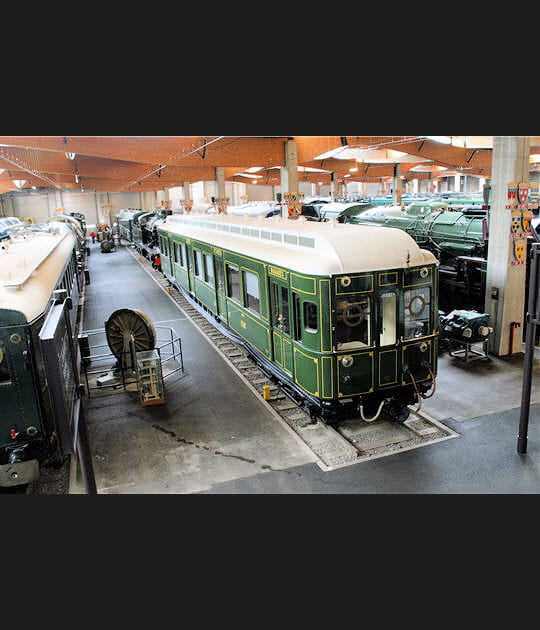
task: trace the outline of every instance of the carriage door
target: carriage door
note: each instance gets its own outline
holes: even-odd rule
[[[220,254],[216,253],[214,258],[217,275],[217,305],[218,313],[226,322],[227,320],[226,296],[225,291],[224,264]]]
[[[291,336],[291,325],[288,282],[272,278],[270,282],[271,315],[272,333],[272,342],[275,362],[289,373],[293,373],[293,356]]]
[[[398,366],[397,335],[398,307],[397,293],[389,291],[379,295],[379,358],[378,381],[379,388],[389,385],[393,385],[397,384]]]

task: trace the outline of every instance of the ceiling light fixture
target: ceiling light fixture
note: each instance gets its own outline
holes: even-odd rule
[[[74,153],[65,153],[65,156],[70,160],[74,160],[76,156],[76,154]]]
[[[21,188],[26,182],[28,180],[12,180],[15,185],[17,188]]]

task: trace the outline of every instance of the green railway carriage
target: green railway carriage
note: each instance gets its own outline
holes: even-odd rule
[[[51,295],[55,289],[65,289],[75,306],[71,311],[71,322],[74,330],[77,313],[76,306],[84,281],[78,258],[80,247],[72,226],[57,222],[47,226],[33,227],[0,246],[0,486],[10,486],[31,481],[39,476],[39,465],[57,454],[58,443],[55,434],[55,420],[52,416],[49,385],[45,373],[45,365],[39,335],[51,305]]]
[[[360,413],[365,420],[376,419],[383,407],[391,416],[403,420],[408,416],[407,407],[430,389],[436,374],[438,262],[432,254],[419,248],[412,238],[402,231],[327,222],[293,221],[276,217],[270,219],[226,216],[172,215],[158,228],[163,274],[243,341],[260,362],[293,391],[303,396],[310,411],[328,420]]]

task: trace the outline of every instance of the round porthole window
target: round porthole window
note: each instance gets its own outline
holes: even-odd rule
[[[426,302],[422,296],[417,295],[410,300],[409,306],[409,310],[412,316],[416,317],[420,316],[426,306]]]

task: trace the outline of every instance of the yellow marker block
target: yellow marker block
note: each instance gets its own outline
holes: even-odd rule
[[[172,287],[168,286],[166,288],[167,293],[170,295],[171,293],[171,288]]]
[[[265,385],[264,387],[263,385],[263,396],[264,400],[269,401],[271,398],[270,390],[270,386],[269,385]]]

